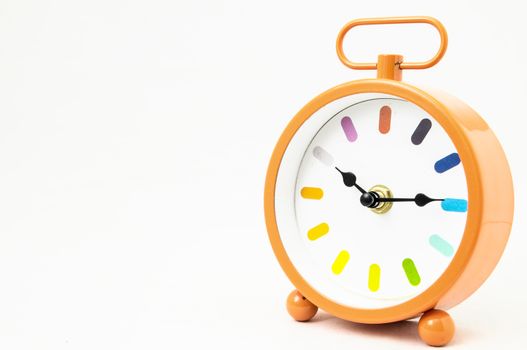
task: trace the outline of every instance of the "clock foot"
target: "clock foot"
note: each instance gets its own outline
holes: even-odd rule
[[[433,346],[443,346],[450,342],[454,335],[455,330],[455,326],[453,321],[449,314],[445,311],[432,309],[424,313],[421,317],[418,324],[418,330],[420,338],[427,344]]]
[[[318,307],[305,298],[298,290],[293,290],[289,295],[287,299],[287,310],[291,317],[297,321],[304,322],[308,321],[315,316],[318,310]]]

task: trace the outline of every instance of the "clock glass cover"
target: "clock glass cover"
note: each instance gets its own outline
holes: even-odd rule
[[[429,288],[445,271],[455,255],[464,233],[468,210],[466,178],[463,167],[455,147],[447,133],[433,117],[416,105],[395,96],[383,94],[357,94],[338,99],[318,110],[298,129],[288,145],[281,162],[276,184],[275,201],[275,212],[281,240],[294,267],[313,288],[335,302],[355,308],[378,309],[398,305],[411,299]]]

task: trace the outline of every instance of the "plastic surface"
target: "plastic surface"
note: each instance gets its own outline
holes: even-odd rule
[[[405,83],[386,79],[369,79],[350,82],[333,88],[321,94],[306,105],[291,121],[282,134],[272,155],[267,174],[264,197],[266,222],[270,240],[275,254],[283,269],[296,288],[314,304],[332,314],[344,319],[365,323],[387,323],[414,317],[433,308],[448,309],[465,299],[481,285],[490,274],[501,256],[509,235],[513,216],[513,194],[512,181],[508,164],[500,144],[488,126],[478,114],[464,103],[453,97],[440,92],[421,89]],[[348,95],[369,92],[385,93],[400,97],[421,107],[442,125],[457,148],[467,177],[468,200],[471,204],[468,211],[467,223],[461,244],[450,265],[440,278],[424,292],[411,300],[395,306],[376,310],[353,308],[338,304],[321,294],[304,280],[290,260],[281,241],[275,216],[275,190],[276,178],[282,157],[289,142],[297,130],[315,111],[332,101]]]
[[[453,320],[447,312],[440,310],[430,310],[423,314],[418,323],[418,330],[420,338],[427,344],[433,346],[443,346],[449,343],[453,338],[455,331],[455,326]]]
[[[304,322],[308,321],[315,316],[319,308],[305,298],[298,290],[294,290],[288,296],[286,305],[288,312],[293,319],[300,322]]]
[[[429,60],[422,62],[399,62],[397,66],[401,69],[423,69],[431,67],[440,61],[446,51],[448,43],[448,38],[446,30],[442,24],[435,18],[423,16],[410,16],[408,17],[392,17],[356,19],[349,22],[342,28],[338,35],[336,44],[337,54],[342,63],[350,68],[360,70],[370,70],[377,69],[378,65],[377,63],[360,63],[349,60],[343,52],[343,44],[344,38],[348,31],[357,26],[366,25],[404,24],[413,23],[423,23],[432,25],[437,29],[440,35],[441,41],[439,49],[435,56]],[[388,56],[395,56],[393,55],[385,55]]]

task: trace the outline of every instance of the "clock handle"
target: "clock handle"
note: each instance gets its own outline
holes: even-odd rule
[[[384,66],[390,64],[395,65],[397,70],[410,69],[424,69],[432,67],[439,62],[445,53],[448,42],[448,38],[446,30],[442,24],[436,19],[432,17],[422,16],[411,16],[407,17],[392,17],[356,19],[349,22],[341,29],[338,35],[336,44],[337,54],[342,63],[350,68],[360,70],[371,70],[378,69],[378,78],[388,78],[397,79],[397,71],[394,77],[384,76],[386,72],[381,71],[385,69]],[[440,47],[436,54],[430,60],[419,62],[403,62],[401,55],[379,55],[379,60],[377,63],[355,62],[348,59],[343,51],[343,40],[348,31],[357,26],[368,25],[401,24],[408,24],[411,23],[422,23],[429,24],[436,28],[440,36]]]

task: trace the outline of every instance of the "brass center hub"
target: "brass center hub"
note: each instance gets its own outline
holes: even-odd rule
[[[387,187],[383,185],[376,185],[371,188],[370,188],[369,192],[374,192],[381,198],[393,198],[393,194],[391,190]],[[380,202],[376,207],[372,208],[369,209],[372,211],[378,214],[384,214],[386,213],[392,208],[393,204],[392,202]]]

